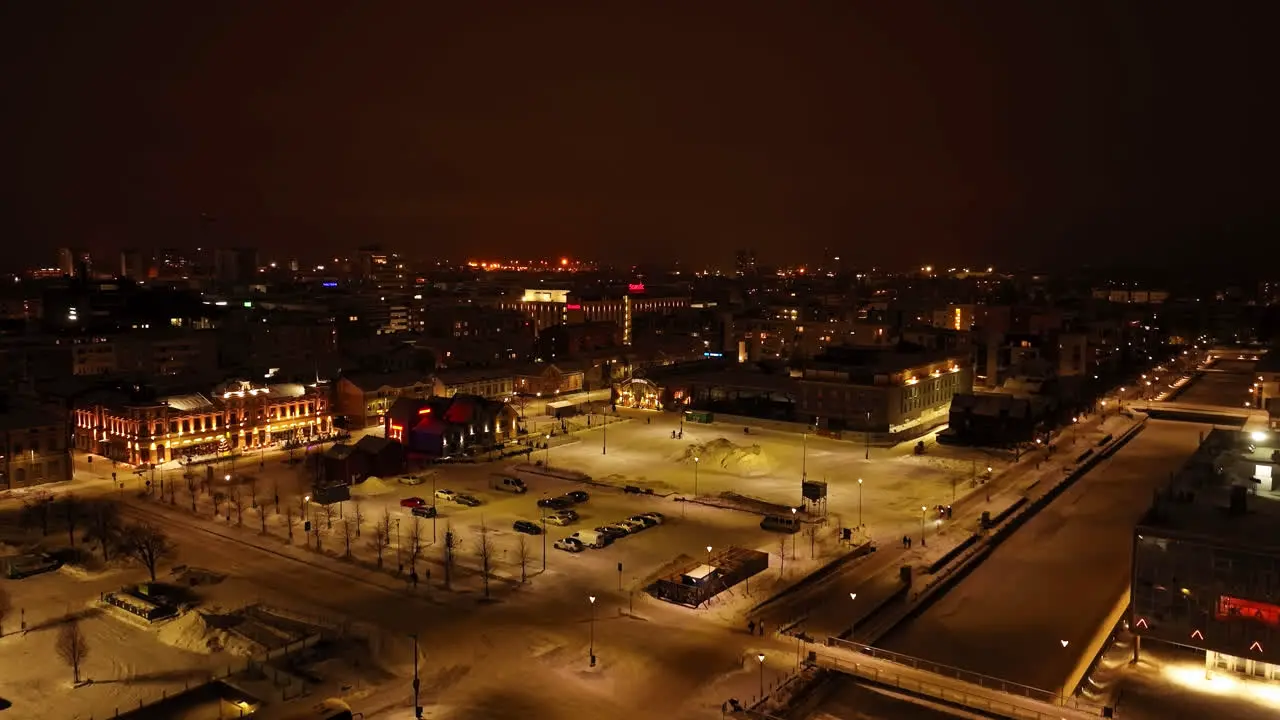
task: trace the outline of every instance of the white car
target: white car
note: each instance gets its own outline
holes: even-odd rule
[[[648,527],[645,523],[627,518],[614,523],[613,525],[625,528],[630,533],[635,533],[645,529]]]
[[[453,501],[457,494],[455,491],[448,489],[437,489],[434,494],[436,498],[448,501]]]
[[[421,484],[425,481],[421,476],[413,475],[406,475],[399,478],[399,483],[407,485],[416,485]]]
[[[572,537],[567,537],[555,541],[553,544],[554,548],[572,553],[577,553],[585,550],[585,545],[580,541]]]
[[[565,526],[574,522],[574,518],[564,515],[547,515],[545,519],[548,524],[559,526]]]

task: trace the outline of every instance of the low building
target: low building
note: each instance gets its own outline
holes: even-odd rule
[[[412,398],[404,397],[395,402],[385,415],[385,438],[402,444],[407,454],[425,457],[439,457],[461,455],[484,451],[503,445],[517,437],[517,413],[509,403],[468,395],[456,395],[451,397]]]
[[[0,490],[23,488],[46,483],[71,480],[73,471],[70,444],[70,430],[67,415],[63,412],[43,407],[25,404],[5,398],[0,400]]]
[[[1204,650],[1207,672],[1230,672],[1280,681],[1280,445],[1274,432],[1213,429],[1193,457],[1159,494],[1134,531],[1130,629],[1141,638]]]
[[[263,385],[236,379],[213,387],[208,391],[161,395],[139,386],[90,392],[80,397],[73,410],[75,448],[131,464],[157,463],[184,458],[263,449],[290,441],[326,436],[332,433],[328,387],[293,383]]]
[[[385,413],[396,400],[402,397],[425,398],[436,394],[436,384],[431,376],[415,370],[405,370],[393,372],[362,372],[344,373],[334,386],[334,410],[336,415],[342,418],[348,429],[361,429],[382,424]]]

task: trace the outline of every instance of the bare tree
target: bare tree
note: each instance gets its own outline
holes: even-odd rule
[[[521,575],[521,583],[527,582],[527,566],[530,559],[531,551],[527,535],[522,533],[518,535],[517,556],[520,565]]]
[[[273,479],[272,483],[273,493],[273,499],[274,511],[276,515],[280,515],[280,498],[279,483],[278,479]]]
[[[171,506],[176,504],[176,484],[171,477],[167,487],[168,500]],[[162,485],[164,481],[164,475],[162,470],[161,479]]]
[[[358,539],[361,535],[361,528],[364,518],[360,501],[353,501],[353,517],[355,525],[355,535]]]
[[[74,494],[68,493],[61,498],[60,503],[67,526],[69,540],[69,544],[73,549],[75,546],[75,533],[80,510],[80,501]]]
[[[780,536],[779,541],[779,552],[778,552],[780,560],[780,577],[785,577],[785,571],[786,549],[787,544],[786,540],[787,536],[785,534]]]
[[[49,523],[54,503],[54,498],[50,493],[41,491],[35,494],[24,502],[24,510],[27,516],[32,519],[40,525],[43,536],[48,536]]]
[[[446,589],[451,589],[452,572],[455,561],[455,551],[460,543],[447,522],[442,545],[442,557],[444,569],[444,581]]]
[[[237,526],[243,526],[243,512],[245,503],[241,488],[237,487],[232,489],[230,496],[228,512],[227,513],[229,519],[231,508],[234,508],[236,515]]]
[[[319,521],[322,513],[318,511],[313,517],[311,524],[311,532],[314,539],[315,549],[318,553],[322,551],[321,533],[322,529],[321,524]]]
[[[213,515],[215,519],[219,514],[220,504],[224,497],[223,493],[219,491],[216,491],[211,494],[211,498],[213,503]]]
[[[485,522],[482,517],[475,544],[475,550],[481,562],[482,576],[484,595],[487,600],[490,596],[490,579],[493,550],[493,543]]]
[[[191,502],[191,510],[193,513],[197,512],[198,482],[195,474],[186,474],[185,477],[187,488]]]
[[[258,506],[257,494],[258,480],[254,474],[246,477],[249,487],[249,496],[251,500],[251,505],[255,510]]]
[[[417,516],[413,516],[413,520],[408,538],[408,557],[411,570],[411,573],[416,574],[416,563],[420,559],[424,549],[422,521]]]
[[[156,569],[159,563],[173,554],[175,549],[174,544],[163,530],[146,522],[141,522],[124,527],[122,547],[127,554],[147,568],[151,581],[156,581]]]
[[[294,539],[294,529],[298,523],[298,519],[294,512],[292,505],[287,505],[286,507],[285,520],[288,540],[291,544]]]
[[[3,622],[7,614],[11,609],[12,605],[11,599],[7,593],[3,588],[0,588],[0,637],[4,636]]]
[[[257,514],[259,515],[261,528],[261,534],[265,535],[267,532],[267,509],[265,503],[257,503],[256,510]]]
[[[381,521],[374,526],[374,535],[368,540],[368,544],[375,550],[378,568],[382,568],[383,564],[383,558],[385,549],[390,546],[389,522],[385,523]]]
[[[91,526],[90,530],[92,539],[100,543],[104,562],[110,559],[110,551],[119,540],[120,523],[119,518],[119,508],[114,502],[107,500],[100,500],[93,505],[90,517]]]
[[[73,683],[80,684],[80,670],[89,653],[89,647],[86,639],[80,627],[78,619],[72,618],[63,624],[60,629],[56,641],[56,651],[58,655],[73,671]]]
[[[326,529],[333,529],[333,519],[338,515],[338,507],[331,503],[326,503],[321,506],[321,513],[326,521]]]
[[[344,519],[340,524],[340,531],[342,535],[344,543],[344,557],[351,558],[351,541],[354,535],[353,519]]]

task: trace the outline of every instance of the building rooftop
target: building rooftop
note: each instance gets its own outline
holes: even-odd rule
[[[1252,432],[1230,429],[1213,429],[1191,459],[1156,497],[1155,501],[1138,525],[1139,534],[1146,530],[1161,536],[1173,536],[1241,547],[1248,550],[1280,553],[1280,440],[1275,432]]]

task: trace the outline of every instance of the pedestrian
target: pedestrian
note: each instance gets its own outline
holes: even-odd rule
[[[762,638],[765,634],[764,624],[762,620],[758,625],[759,629],[759,634]]]
[[[748,622],[749,634],[755,636],[755,630],[756,624],[754,620]]]

